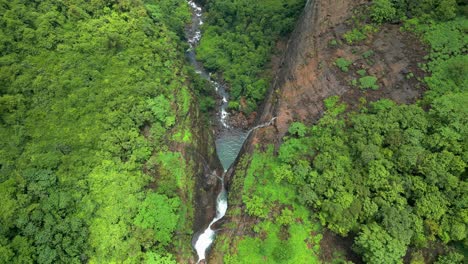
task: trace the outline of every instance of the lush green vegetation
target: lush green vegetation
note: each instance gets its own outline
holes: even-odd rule
[[[361,27],[357,27],[347,32],[343,35],[344,40],[349,44],[354,44],[364,40],[368,38],[368,34],[374,33],[379,30],[375,27],[371,25],[364,25]]]
[[[191,136],[187,116],[192,100],[184,67],[183,49],[179,35],[190,16],[189,8],[184,1],[161,0],[133,1],[18,1],[0,0],[0,7],[0,134],[0,195],[2,202],[0,213],[0,263],[139,263],[147,261],[153,263],[173,263],[173,256],[167,252],[191,255],[190,240],[192,210],[190,192],[193,187],[189,167],[179,153],[170,152],[168,147],[173,140],[189,143]]]
[[[320,239],[310,214],[304,210],[304,205],[313,210],[321,223],[340,235],[357,234],[354,248],[367,263],[399,263],[409,247],[424,248],[434,241],[467,243],[466,230],[467,217],[466,190],[468,186],[465,176],[467,163],[468,112],[465,106],[468,102],[467,93],[449,93],[433,101],[431,110],[427,111],[416,105],[398,105],[386,99],[372,104],[358,112],[345,113],[345,105],[339,103],[338,97],[332,97],[325,102],[328,108],[327,113],[316,126],[308,127],[300,123],[293,123],[276,157],[271,150],[264,153],[256,153],[239,166],[232,188],[232,192],[242,192],[241,201],[231,200],[232,207],[244,203],[247,213],[260,219],[259,223],[252,228],[257,236],[241,238],[237,243],[237,251],[226,256],[227,263],[261,263],[266,260],[270,263],[286,263],[298,256],[307,263],[315,263]],[[460,263],[460,254],[454,252],[439,258],[440,263]],[[305,235],[295,247],[289,245],[300,235]],[[279,258],[274,254],[288,254],[286,260]],[[304,247],[307,242],[313,245],[313,250],[308,250]],[[310,236],[311,229],[316,232],[316,236]],[[301,228],[292,234],[294,226]],[[243,168],[248,160],[248,168]]]
[[[231,103],[229,108],[249,113],[256,109],[258,102],[262,100],[266,91],[269,81],[268,77],[262,75],[263,69],[271,54],[275,41],[281,36],[290,31],[305,1],[301,0],[289,0],[285,1],[275,0],[208,0],[206,4],[207,18],[203,32],[203,37],[197,51],[198,56],[209,70],[223,73],[223,77],[230,86]]]
[[[338,58],[335,62],[334,64],[343,72],[347,72],[349,71],[349,67],[352,63],[352,61],[349,61],[344,58]]]
[[[416,0],[412,1],[406,0],[374,0],[371,9],[371,17],[373,21],[378,23],[387,22],[393,22],[410,17],[418,17],[426,19],[449,20],[455,18],[457,14],[457,10],[463,11],[465,3],[461,0]],[[459,8],[457,4],[464,5]]]
[[[425,80],[430,89],[426,94],[426,99],[428,102],[439,97],[447,92],[466,92],[468,85],[468,80],[466,77],[468,74],[468,56],[466,55],[467,47],[466,32],[467,24],[467,19],[459,17],[443,23],[424,23],[422,19],[415,18],[408,20],[405,24],[404,29],[415,32],[420,35],[422,39],[430,48],[430,52],[427,58],[429,62],[421,67],[430,74]]]
[[[466,94],[449,94],[435,101],[431,110],[427,112],[417,106],[398,106],[387,100],[372,104],[370,108],[358,113],[337,116],[333,109],[315,126],[307,129],[303,137],[291,130],[292,137],[286,140],[279,152],[279,158],[291,169],[283,175],[295,175],[290,181],[298,185],[299,199],[317,211],[322,223],[338,234],[358,233],[355,243],[357,252],[361,253],[368,263],[396,263],[405,253],[408,245],[423,247],[437,238],[447,243],[451,241],[464,241],[466,237],[466,203],[464,197],[467,184],[463,177],[466,167],[467,110],[462,106],[468,102]],[[310,167],[300,175],[294,172],[298,162],[307,163]]]
[[[235,207],[245,203],[247,213],[262,220],[249,231],[256,233],[255,237],[246,236],[236,238],[238,244],[236,252],[225,252],[225,263],[318,263],[319,243],[322,237],[318,221],[311,219],[310,213],[305,206],[299,203],[294,195],[295,187],[291,184],[281,181],[278,175],[282,169],[273,154],[272,147],[265,153],[256,152],[250,157],[246,156],[237,169],[241,173],[236,174],[231,191],[234,195],[241,193],[238,199],[230,199],[230,206]],[[316,232],[314,236],[309,235]],[[229,212],[235,215],[236,212]]]
[[[192,167],[174,147],[192,143],[191,114],[196,96],[202,110],[210,110],[215,106],[209,84],[185,64],[181,38],[184,26],[191,16],[186,2],[177,0],[65,1],[0,0],[0,184],[0,263],[176,263],[175,256],[183,263],[192,253],[190,246],[193,211],[193,188]],[[421,66],[428,74],[424,81],[430,89],[417,105],[397,105],[387,99],[368,104],[354,112],[348,112],[337,96],[325,100],[327,114],[313,127],[293,122],[281,148],[275,153],[272,147],[242,158],[230,190],[240,195],[229,202],[258,220],[249,235],[236,238],[236,248],[226,249],[225,263],[317,263],[322,225],[339,234],[355,236],[354,250],[368,263],[400,263],[409,246],[413,248],[412,261],[425,261],[420,250],[434,243],[466,248],[468,213],[466,172],[468,147],[468,67],[465,17],[456,16],[467,8],[454,0],[376,0],[370,7],[370,19],[375,25],[363,25],[346,33],[343,37],[348,44],[355,44],[377,29],[379,23],[402,22],[402,29],[417,33],[430,49],[426,64]],[[304,1],[253,0],[207,1],[208,19],[198,53],[209,69],[221,72],[231,87],[232,107],[249,114],[263,97],[269,80],[262,72],[275,41],[290,30]],[[364,89],[378,89],[377,80],[362,69],[354,84]],[[437,258],[437,263],[460,263],[464,258],[452,248]],[[346,73],[352,63],[340,57],[335,65]],[[369,60],[374,52],[368,51],[361,55]],[[241,211],[230,210],[229,214],[236,217]]]
[[[364,76],[360,78],[359,79],[359,87],[362,89],[370,89],[375,90],[379,89],[379,87],[377,83],[377,78],[374,76]],[[365,72],[360,72],[357,73],[361,75],[365,74]]]

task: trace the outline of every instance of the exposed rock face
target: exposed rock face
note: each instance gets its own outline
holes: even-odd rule
[[[399,25],[384,25],[378,33],[370,35],[364,42],[352,45],[339,45],[339,47],[331,47],[330,42],[334,40],[339,40],[352,26],[347,23],[356,8],[365,6],[370,1],[362,0],[349,1],[345,0],[308,0],[303,13],[290,37],[282,57],[279,61],[269,93],[258,115],[257,123],[263,123],[268,121],[273,117],[277,117],[274,127],[266,128],[252,133],[250,140],[246,141],[243,151],[250,152],[255,145],[262,146],[269,143],[274,143],[278,145],[285,134],[291,122],[298,121],[308,124],[316,122],[322,115],[324,111],[323,100],[331,96],[340,95],[345,102],[352,107],[359,103],[360,96],[372,102],[381,98],[389,98],[399,103],[409,103],[420,97],[424,89],[415,78],[408,80],[405,75],[409,72],[420,78],[423,74],[416,64],[424,58],[424,48],[417,39],[410,35],[400,32]],[[351,66],[354,71],[366,67],[367,73],[377,77],[380,88],[378,91],[364,91],[350,85],[351,81],[360,77],[355,73],[343,73],[333,64],[339,56],[355,62]],[[372,63],[368,63],[361,55],[367,51],[373,51]]]
[[[194,177],[196,178],[195,183],[194,197],[195,199],[194,230],[203,230],[206,226],[216,214],[216,198],[221,188],[220,182],[218,178],[223,172],[222,166],[216,153],[214,138],[213,132],[208,129],[208,124],[204,124],[203,118],[199,116],[199,112],[196,110],[193,118],[192,131],[194,137],[192,141],[195,145],[188,151],[189,157],[187,158],[192,159],[195,173]]]
[[[331,30],[336,26],[344,22],[351,14],[350,9],[366,1],[331,0],[323,1],[309,0],[306,5],[303,14],[290,38],[278,72],[275,74],[276,78],[273,83],[273,88],[268,96],[259,122],[268,121],[272,116],[277,116],[276,125],[277,130],[276,139],[281,138],[286,132],[289,124],[292,120],[310,122],[318,119],[323,111],[323,99],[333,95],[340,95],[347,91],[347,86],[341,84],[330,68],[332,66],[325,64],[327,54],[320,52],[328,47],[328,43],[324,36],[326,32]]]
[[[221,185],[218,176],[222,176],[223,170],[215,149],[214,132],[209,129],[209,126],[194,103],[191,106],[188,117],[191,121],[191,127],[192,139],[190,143],[181,143],[174,145],[172,150],[181,153],[189,166],[186,172],[192,174],[194,185],[186,186],[187,190],[179,193],[183,202],[193,204],[187,208],[193,208],[193,214],[188,211],[188,215],[192,215],[194,219],[187,219],[187,221],[192,221],[192,230],[199,232],[204,230],[216,214],[216,198],[221,189]],[[185,259],[186,254],[178,254],[178,263],[189,263],[194,264],[197,260],[195,254],[189,259]],[[180,234],[188,237],[188,242],[195,237],[190,234]]]

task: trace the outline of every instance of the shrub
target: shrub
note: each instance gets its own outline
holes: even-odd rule
[[[442,20],[448,20],[452,19],[456,17],[457,5],[457,4],[455,0],[442,0],[439,4],[436,10],[436,17]]]
[[[436,264],[452,264],[463,263],[464,257],[464,256],[456,252],[450,252],[446,255],[440,255],[435,263]]]
[[[391,236],[387,231],[377,224],[374,223],[369,225],[364,226],[359,234],[355,239],[354,250],[363,255],[363,260],[367,263],[400,263],[401,258],[405,255],[407,245]]]
[[[240,106],[239,102],[235,101],[229,101],[228,105],[228,109],[233,110],[239,110]]]
[[[335,62],[334,64],[342,71],[344,72],[348,72],[349,71],[349,67],[352,63],[352,62],[347,60],[343,58],[338,58]]]
[[[343,35],[343,37],[348,44],[352,44],[357,42],[365,40],[367,38],[366,34],[365,34],[358,29],[356,28],[354,28]]]
[[[369,50],[365,52],[362,54],[362,57],[365,59],[367,59],[371,57],[375,54],[373,50]]]
[[[411,254],[411,259],[410,264],[425,264],[425,261],[421,251],[416,251]]]
[[[302,137],[306,134],[307,130],[307,127],[303,124],[299,122],[296,122],[292,123],[288,130],[290,134],[295,135],[297,136]]]
[[[339,101],[339,96],[331,96],[324,100],[324,103],[326,107],[326,109],[330,109],[336,106]]]
[[[359,78],[359,87],[362,89],[370,89],[375,90],[379,89],[379,86],[375,83],[377,82],[377,78],[374,76],[366,76]]]
[[[343,113],[346,109],[346,104],[342,103],[343,104],[339,104],[339,100],[340,100],[339,96],[331,96],[324,100],[324,103],[328,113],[332,116],[336,116],[339,114]]]
[[[371,9],[371,17],[374,22],[379,23],[390,21],[395,17],[396,13],[396,9],[394,8],[392,3],[388,0],[374,0]]]
[[[255,195],[251,198],[248,196],[244,196],[243,199],[246,206],[247,212],[248,214],[253,216],[265,218],[268,214],[269,210],[266,204],[265,205],[265,201],[262,197]]]
[[[366,71],[365,69],[360,69],[362,70],[358,70],[357,73],[361,76],[365,76],[367,72]]]

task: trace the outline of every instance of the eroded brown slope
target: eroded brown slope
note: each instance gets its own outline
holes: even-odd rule
[[[320,62],[326,61],[329,54],[322,51],[328,47],[328,36],[337,25],[344,23],[349,16],[353,8],[364,1],[353,1],[339,0],[319,1],[309,0],[302,16],[290,38],[287,48],[275,78],[272,91],[265,104],[265,108],[261,115],[260,122],[277,115],[276,125],[277,131],[276,136],[280,138],[284,135],[291,120],[314,120],[318,118],[323,110],[322,100],[330,95],[343,94],[348,88],[341,84],[330,67]]]
[[[343,34],[353,27],[350,21],[354,14],[359,12],[370,1],[353,1],[339,0],[317,1],[309,0],[302,16],[290,38],[284,55],[276,72],[271,91],[267,98],[259,119],[259,123],[265,122],[276,116],[276,131],[263,130],[255,133],[252,141],[253,145],[268,142],[278,143],[284,135],[292,121],[301,121],[309,124],[319,120],[324,110],[323,100],[329,96],[338,95],[351,106],[358,104],[360,96],[372,102],[381,98],[389,98],[401,103],[407,103],[412,102],[421,95],[423,89],[415,78],[423,75],[417,67],[417,63],[423,56],[424,50],[418,40],[409,34],[400,32],[400,25],[388,25],[381,27],[377,33],[369,35],[368,39],[358,44],[346,45],[342,38]],[[354,71],[365,68],[369,74],[378,77],[380,87],[378,91],[364,91],[350,85],[351,81],[359,77]],[[349,73],[341,72],[333,63],[340,57],[354,62]],[[363,53],[370,50],[374,52],[371,63],[362,57]],[[339,45],[333,46],[329,44],[333,40],[338,41]],[[412,73],[416,76],[407,80],[408,73]]]

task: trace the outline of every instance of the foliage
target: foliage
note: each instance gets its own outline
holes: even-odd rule
[[[368,25],[364,24],[365,25],[360,25],[352,29],[344,34],[343,37],[348,44],[355,44],[359,42],[363,41],[367,38],[369,34],[377,32],[377,28],[372,25]]]
[[[365,76],[360,78],[359,79],[359,87],[362,89],[370,89],[375,90],[379,89],[379,87],[377,83],[377,78],[374,76]]]
[[[243,112],[249,113],[256,109],[256,104],[262,100],[267,89],[268,79],[262,75],[263,68],[269,58],[270,53],[276,40],[290,31],[304,3],[304,0],[290,0],[286,1],[272,0],[262,0],[258,1],[248,0],[219,0],[215,1],[207,1],[206,5],[207,13],[207,18],[203,33],[203,37],[197,50],[197,57],[203,61],[206,68],[223,73],[223,77],[230,86],[231,99],[239,104],[231,105],[231,109],[239,108]],[[242,99],[245,99],[245,104]]]
[[[435,99],[448,92],[461,92],[466,91],[468,84],[468,57],[466,54],[466,38],[464,32],[466,28],[466,19],[458,18],[451,21],[428,24],[422,24],[416,19],[407,22],[406,28],[415,32],[421,34],[423,41],[427,43],[430,48],[429,61],[424,69],[432,74],[424,79],[430,89],[425,96],[427,100]]]
[[[372,4],[371,11],[371,17],[374,22],[379,23],[391,21],[394,18],[396,14],[396,10],[390,0],[374,0]]]
[[[458,7],[456,0],[416,0],[412,1],[398,0],[373,0],[370,11],[372,20],[377,23],[397,21],[406,17],[421,17],[427,19],[435,19],[444,21],[452,19],[456,17]]]
[[[169,199],[168,196],[152,193],[147,195],[140,208],[138,213],[135,218],[135,225],[141,228],[150,229],[154,234],[154,239],[163,245],[167,245],[171,241],[173,232],[175,231],[178,220],[177,210],[179,209],[180,203],[180,198],[173,198]]]
[[[316,125],[306,130],[305,136],[287,138],[279,150],[280,163],[276,168],[288,168],[293,171],[300,166],[307,169],[303,172],[293,174],[298,179],[290,182],[297,186],[300,201],[316,210],[320,220],[334,232],[345,235],[351,232],[361,231],[356,240],[356,250],[364,255],[365,260],[371,263],[390,263],[399,262],[409,244],[423,245],[437,237],[446,243],[450,241],[463,241],[466,237],[466,223],[459,208],[467,208],[461,198],[467,183],[462,176],[466,168],[466,146],[463,142],[467,137],[468,112],[462,107],[468,103],[466,93],[462,94],[448,94],[434,101],[429,113],[416,106],[398,106],[388,100],[372,103],[369,113],[349,114],[342,117],[332,114],[333,108],[328,109],[329,113]],[[346,123],[340,122],[341,118],[346,118]],[[305,166],[297,160],[305,161]]]
[[[332,39],[329,43],[329,45],[333,47],[338,46],[339,43],[338,42],[336,39]]]
[[[362,77],[366,75],[367,73],[368,72],[364,69],[359,70],[357,71],[358,75],[362,76]]]
[[[174,259],[172,255],[169,254],[164,256],[156,253],[151,252],[147,252],[146,255],[146,262],[144,263],[151,264],[175,264],[177,263]]]
[[[362,54],[362,56],[364,59],[368,59],[374,55],[375,54],[373,50],[369,50],[365,52]]]
[[[305,135],[306,131],[306,126],[303,124],[299,122],[295,122],[291,124],[288,130],[288,132],[292,135],[293,135],[297,136],[302,137]]]
[[[347,72],[349,71],[349,67],[352,63],[352,61],[349,61],[344,58],[341,58],[341,57],[337,59],[334,64],[343,72]]]
[[[144,166],[155,152],[172,159],[172,154],[167,152],[172,130],[185,131],[179,120],[186,118],[192,98],[188,88],[180,33],[190,15],[186,2],[168,0],[152,1],[10,1],[0,0],[0,87],[0,196],[3,200],[0,215],[0,263],[76,263],[141,262],[148,252],[167,251],[182,238],[172,238],[172,233],[188,215],[178,216],[166,207],[176,205],[178,187],[166,198],[151,191],[143,191],[153,177],[162,175],[161,167]],[[184,160],[177,159],[179,168],[186,169]],[[165,190],[162,182],[157,183],[161,190]],[[163,216],[172,219],[160,222]],[[159,157],[161,164],[166,159]],[[166,214],[155,216],[160,211]]]
[[[371,224],[367,226],[364,226],[355,241],[356,251],[362,253],[363,259],[366,263],[378,264],[397,263],[401,263],[400,259],[406,254],[406,245],[397,239],[388,234],[386,231],[376,224]]]
[[[425,264],[424,256],[423,255],[421,251],[416,251],[411,254],[411,259],[410,264]]]
[[[225,255],[224,262],[227,263],[318,263],[318,245],[322,236],[318,234],[310,237],[311,231],[318,232],[318,227],[311,218],[307,209],[296,202],[294,195],[290,194],[294,192],[294,186],[283,181],[279,182],[273,175],[272,169],[277,167],[277,159],[273,155],[271,145],[265,153],[257,151],[251,156],[243,156],[243,162],[249,158],[250,163],[245,176],[236,173],[235,180],[242,182],[244,188],[242,192],[242,202],[246,205],[248,214],[260,218],[252,229],[259,236],[242,236],[238,242],[236,250]],[[261,214],[249,209],[252,205],[253,200],[262,199],[256,206],[262,207]],[[313,249],[309,247],[312,243],[318,244]]]
[[[165,24],[171,31],[176,33],[180,36],[183,36],[184,32],[184,28],[187,23],[190,22],[191,15],[191,11],[189,6],[185,3],[181,1],[173,0],[166,0],[162,1],[154,0],[145,1],[146,5],[145,6],[150,16],[156,23],[161,22]]]
[[[212,83],[206,79],[196,72],[193,68],[189,68],[189,73],[194,87],[195,95],[199,102],[198,103],[199,107],[202,112],[208,113],[215,108],[216,103],[215,99],[216,93],[215,95],[215,90]],[[232,101],[228,102],[231,103]]]
[[[456,0],[418,0],[416,1],[409,1],[404,5],[400,5],[399,8],[403,10],[407,10],[412,16],[423,17],[428,15],[433,18],[441,20],[448,20],[453,18],[456,16],[457,6]]]
[[[324,100],[324,104],[329,114],[329,115],[334,117],[342,113],[346,110],[346,104],[342,103],[341,104],[339,103],[340,99],[339,96],[332,96],[330,97],[329,97]],[[306,131],[305,127],[302,134],[304,135]]]
[[[463,263],[464,259],[464,257],[463,255],[453,251],[452,251],[447,254],[448,255],[443,255],[439,256],[435,264],[459,264]]]
[[[289,245],[277,237],[291,239],[292,227],[305,219],[298,220],[296,213],[306,206],[326,226],[335,233],[342,235],[357,234],[353,248],[360,254],[366,263],[401,263],[409,247],[423,248],[434,241],[447,244],[466,244],[467,227],[465,191],[468,185],[466,181],[468,125],[466,71],[466,19],[451,16],[453,1],[395,1],[374,1],[373,9],[375,22],[396,21],[406,15],[416,17],[405,21],[405,27],[417,32],[430,48],[426,70],[432,74],[424,79],[429,88],[421,105],[397,105],[389,100],[381,100],[368,105],[364,102],[358,112],[343,113],[347,106],[340,104],[340,97],[330,97],[324,101],[327,111],[318,123],[310,127],[293,122],[275,158],[271,149],[263,153],[256,152],[250,157],[244,157],[242,168],[236,171],[235,181],[236,189],[242,192],[242,203],[247,207],[261,208],[260,212],[247,210],[247,214],[257,218],[253,231],[258,234],[254,237],[246,235],[238,241],[238,247],[225,257],[226,263],[263,263],[288,262],[283,259],[296,257]],[[376,28],[362,26],[344,35],[351,44],[363,39]],[[355,82],[363,89],[377,89],[377,79],[373,76],[364,76]],[[438,261],[442,263],[458,263],[463,260],[463,256],[452,253],[446,256],[440,256]],[[334,63],[345,72],[349,64],[343,59]],[[413,262],[425,262],[420,254],[413,256]],[[363,54],[364,59],[370,58],[374,53],[370,51]],[[290,252],[274,251],[280,247]],[[287,233],[277,231],[287,228]],[[417,8],[425,10],[423,15]],[[449,18],[454,20],[440,21]]]
[[[351,44],[359,42],[365,40],[367,37],[367,35],[363,32],[357,28],[355,28],[347,32],[343,35],[343,37],[348,44]]]

